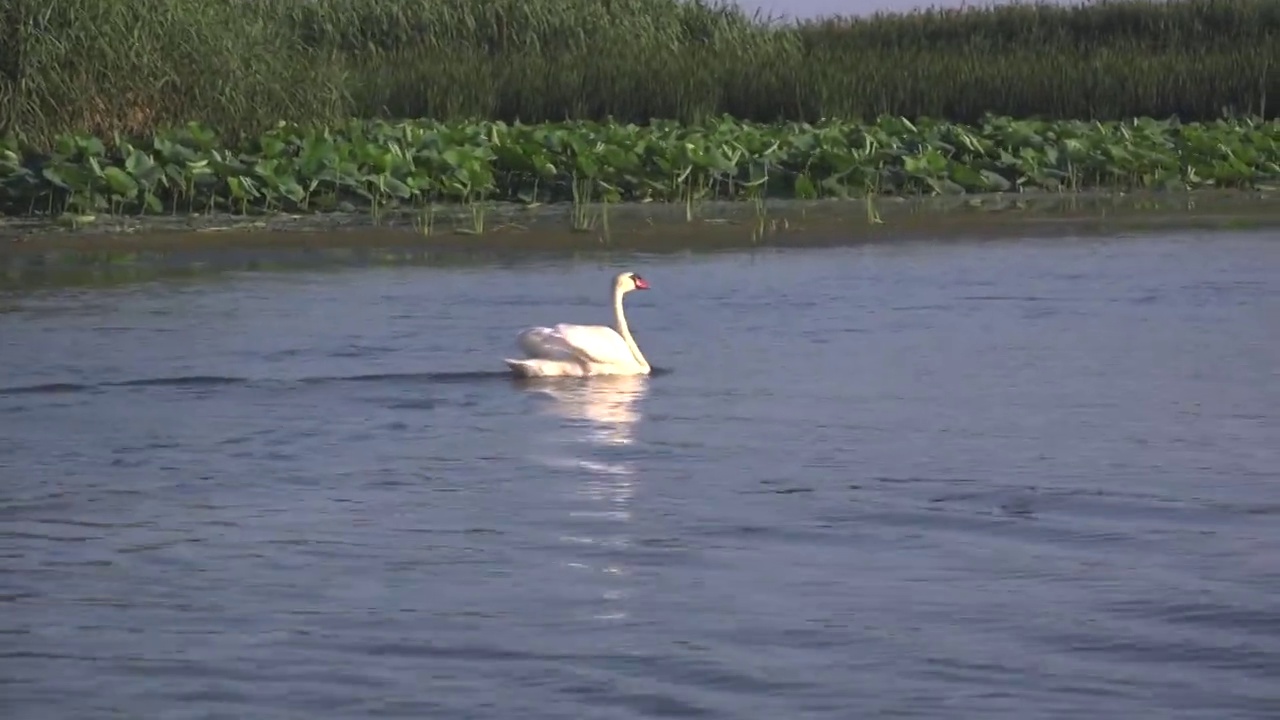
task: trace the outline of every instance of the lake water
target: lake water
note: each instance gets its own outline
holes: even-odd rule
[[[578,259],[552,255],[504,264],[245,272],[80,289],[45,287],[10,293],[0,317],[0,708],[6,718],[810,718],[1280,718],[1280,243],[1273,232],[1185,232],[1134,236],[868,244],[864,246]],[[653,365],[668,371],[650,378],[517,384],[501,374],[516,330],[533,323],[608,322],[608,279],[624,267],[646,276],[653,290],[627,296],[629,321]]]

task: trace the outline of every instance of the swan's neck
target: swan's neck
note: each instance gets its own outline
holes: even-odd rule
[[[637,363],[648,371],[649,365],[638,347],[628,327],[623,306],[623,290],[619,287],[614,290],[613,299],[617,331],[624,340]]]

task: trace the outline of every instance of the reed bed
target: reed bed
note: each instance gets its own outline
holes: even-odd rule
[[[725,115],[758,122],[816,122],[825,117],[869,121],[883,115],[974,123],[986,115],[1105,120],[1145,117],[1210,120],[1229,115],[1276,116],[1280,85],[1280,2],[1273,0],[1109,1],[1079,6],[1021,5],[785,24],[747,15],[734,6],[683,0],[57,0],[6,0],[0,20],[0,132],[49,151],[60,134],[87,132],[111,142],[117,133],[138,140],[195,120],[234,145],[274,127],[277,122],[341,125],[350,118],[521,121],[527,123],[581,120],[645,123],[654,117],[697,125]]]
[[[422,212],[444,202],[473,208],[477,232],[483,229],[483,209],[496,201],[523,203],[573,202],[578,208],[605,202],[685,202],[691,219],[697,204],[710,200],[800,199],[1102,189],[1280,188],[1280,120],[1220,120],[1208,123],[1147,120],[1103,122],[1018,120],[991,116],[974,125],[885,116],[869,124],[856,121],[760,124],[725,118],[695,126],[665,120],[644,125],[577,121],[529,125],[498,122],[350,121],[337,127],[281,125],[239,146],[223,146],[212,131],[194,123],[135,144],[122,140],[112,145],[88,134],[59,136],[52,155],[38,155],[14,146],[0,147],[0,185],[7,189],[0,209],[9,214],[188,213],[219,211],[239,214],[346,210]]]

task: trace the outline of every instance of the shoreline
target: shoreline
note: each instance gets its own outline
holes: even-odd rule
[[[230,213],[108,216],[74,229],[52,218],[0,217],[0,256],[56,248],[111,249],[193,246],[311,244],[324,236],[326,244],[375,243],[472,246],[505,245],[517,237],[529,240],[525,247],[536,248],[558,235],[565,237],[552,245],[606,247],[667,230],[683,235],[691,228],[738,228],[747,239],[762,242],[775,235],[792,235],[808,226],[839,227],[855,236],[895,235],[902,231],[929,230],[962,232],[966,229],[1105,222],[1143,226],[1176,221],[1217,224],[1280,224],[1280,191],[1229,189],[1203,190],[1115,192],[1108,191],[995,193],[912,197],[889,196],[853,199],[768,200],[759,207],[749,201],[711,201],[696,205],[691,219],[684,204],[653,202],[523,205],[515,203],[489,203],[485,230],[476,233],[469,227],[473,210],[461,204],[438,205],[433,228],[425,232],[413,211],[389,211],[377,218],[366,212],[280,213],[244,216]],[[584,213],[597,220],[590,229],[575,229],[571,216]]]
[[[573,232],[560,222],[566,209],[540,208],[541,221],[480,234],[440,232],[425,236],[408,225],[374,225],[366,215],[338,218],[321,215],[256,227],[225,227],[215,218],[199,218],[205,229],[158,227],[145,217],[130,231],[69,232],[62,228],[8,242],[0,240],[0,298],[41,288],[106,287],[164,279],[207,278],[223,273],[407,266],[516,266],[555,258],[604,262],[618,255],[680,255],[688,258],[731,251],[769,252],[810,247],[901,245],[923,242],[1008,242],[1122,240],[1168,231],[1228,232],[1280,227],[1280,193],[1233,191],[1195,191],[1191,192],[1105,193],[1077,196],[925,197],[877,202],[880,223],[870,223],[864,201],[775,202],[768,206],[770,227],[762,234],[749,204],[722,204],[718,216],[708,212],[687,223],[682,206],[630,205],[613,221],[611,242],[593,234]]]
[[[568,208],[541,207],[532,221],[475,235],[439,231],[427,237],[408,224],[375,226],[367,215],[335,217],[320,215],[228,228],[216,217],[196,218],[203,227],[156,227],[151,217],[133,218],[132,230],[67,231],[61,228],[5,242],[0,225],[0,293],[18,293],[44,288],[103,287],[159,280],[208,277],[228,272],[310,270],[357,267],[517,265],[565,257],[583,261],[606,261],[618,255],[696,255],[734,251],[768,252],[821,247],[952,242],[1082,241],[1131,238],[1171,230],[1240,231],[1280,227],[1280,192],[1198,191],[1173,193],[1034,195],[884,199],[875,202],[880,222],[870,222],[864,201],[770,202],[767,230],[761,235],[750,203],[725,203],[691,222],[685,219],[683,206],[629,205],[613,221],[611,242],[594,234],[574,232],[561,223]]]

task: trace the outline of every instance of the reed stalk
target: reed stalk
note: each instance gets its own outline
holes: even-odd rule
[[[1079,6],[1017,5],[963,11],[939,10],[782,24],[723,3],[677,0],[45,0],[6,0],[0,18],[0,133],[50,148],[58,134],[86,132],[109,139],[117,133],[138,138],[196,120],[230,142],[264,132],[280,121],[335,124],[350,118],[480,119],[533,122],[579,119],[647,123],[652,117],[697,123],[726,114],[742,120],[814,122],[822,118],[869,119],[882,115],[975,122],[987,113],[1021,118],[1110,119],[1145,117],[1208,120],[1228,115],[1275,115],[1280,88],[1280,3],[1275,0],[1111,0]]]

